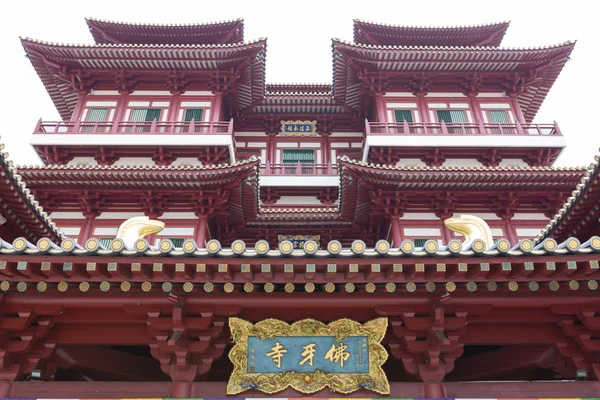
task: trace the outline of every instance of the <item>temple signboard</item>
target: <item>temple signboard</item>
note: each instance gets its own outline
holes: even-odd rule
[[[333,392],[342,393],[350,393],[360,389],[366,389],[382,394],[389,394],[389,383],[381,367],[388,357],[387,353],[381,342],[386,332],[388,323],[387,318],[379,318],[363,324],[347,319],[337,320],[327,325],[316,320],[306,319],[290,324],[274,319],[268,319],[255,324],[236,318],[230,318],[229,323],[234,345],[228,356],[235,367],[227,387],[227,394],[237,394],[247,390],[258,390],[270,394],[278,392],[290,387],[302,393],[313,393],[327,387]]]
[[[280,243],[287,240],[291,242],[293,246],[293,249],[303,249],[306,242],[310,240],[315,242],[320,247],[320,235],[278,235],[278,242]]]
[[[297,120],[295,121],[292,120],[288,121],[281,121],[281,136],[317,136],[316,127],[316,121],[303,121]]]

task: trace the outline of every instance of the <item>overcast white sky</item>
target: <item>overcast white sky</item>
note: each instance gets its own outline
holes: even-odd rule
[[[159,0],[147,1],[112,0],[94,1],[4,1],[0,38],[2,51],[1,75],[3,79],[0,100],[3,112],[1,139],[15,164],[38,164],[42,163],[28,143],[38,118],[53,122],[60,118],[20,45],[19,36],[64,43],[93,43],[83,18],[90,17],[120,21],[176,23],[204,22],[245,18],[245,40],[267,37],[267,83],[330,83],[332,74],[331,53],[331,37],[352,41],[352,22],[354,18],[386,23],[416,25],[468,25],[509,20],[511,24],[503,43],[503,47],[523,47],[555,44],[577,39],[575,50],[534,121],[545,124],[557,120],[569,146],[557,161],[556,166],[589,166],[600,145],[600,124],[592,122],[599,114],[600,73],[600,52],[599,3],[594,1],[459,1],[398,0],[394,1],[328,1],[324,0],[280,1],[235,1],[229,0],[195,1]]]

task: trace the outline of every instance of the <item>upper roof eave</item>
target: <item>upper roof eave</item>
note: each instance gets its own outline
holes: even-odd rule
[[[57,243],[63,238],[63,235],[38,202],[28,188],[22,177],[19,173],[17,167],[14,167],[12,161],[8,160],[8,153],[3,152],[4,145],[0,143],[0,170],[5,178],[0,181],[0,198],[5,196],[3,202],[11,209],[11,202],[17,202],[20,208],[25,207],[28,211],[26,217],[18,217],[20,226],[23,231],[29,230],[34,238],[38,239],[44,236],[48,237],[53,241]],[[6,197],[11,191],[14,196]],[[12,220],[5,214],[7,220]]]
[[[172,43],[207,42],[217,42],[234,43],[243,41],[244,22],[242,18],[224,21],[218,21],[203,23],[154,24],[146,23],[113,21],[91,18],[86,18],[86,22],[96,43],[143,42],[167,42]]]
[[[557,238],[564,238],[568,236],[577,234],[580,230],[586,227],[588,222],[597,221],[597,218],[586,218],[591,209],[597,205],[600,200],[600,193],[594,190],[598,182],[600,175],[600,156],[596,155],[593,162],[588,168],[584,175],[571,193],[571,195],[558,212],[541,231],[535,240],[538,244],[548,237]]]
[[[419,43],[434,42],[443,45],[463,44],[466,45],[484,43],[492,47],[499,46],[510,24],[508,21],[474,25],[454,26],[415,26],[387,24],[354,19],[354,41],[358,43],[364,42],[366,45],[369,41],[388,42],[414,44]]]

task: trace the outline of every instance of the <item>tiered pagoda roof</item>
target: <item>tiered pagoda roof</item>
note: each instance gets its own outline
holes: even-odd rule
[[[91,18],[87,18],[86,21],[96,44],[195,44],[223,44],[238,43],[243,41],[244,23],[243,19],[238,19],[227,21],[196,24],[157,24],[122,22],[108,21]]]
[[[463,90],[461,85],[467,81],[475,79],[479,91],[492,91],[497,92],[502,89],[508,93],[512,91],[519,94],[518,99],[527,123],[532,121],[551,87],[561,71],[574,47],[575,42],[567,42],[559,45],[534,48],[503,49],[486,47],[456,47],[382,46],[350,43],[336,39],[332,41],[333,53],[333,91],[335,99],[356,110],[360,108],[361,89],[364,83],[360,79],[366,80],[370,78],[369,74],[378,79],[394,77],[405,83],[405,87],[389,87],[389,91],[405,89],[420,79],[425,80],[419,85],[429,87],[438,87],[437,91],[447,91],[447,85],[451,85],[454,89]]]
[[[495,47],[499,46],[511,22],[504,22],[467,26],[444,26],[436,27],[414,26],[382,24],[354,19],[354,42],[358,44],[373,45],[412,46],[480,46]]]
[[[102,209],[107,207],[138,208],[146,203],[156,212],[163,211],[165,206],[171,211],[187,211],[202,207],[223,208],[227,211],[226,215],[228,224],[238,224],[256,218],[258,210],[258,198],[257,194],[259,160],[254,158],[232,165],[202,166],[170,166],[166,167],[152,166],[38,166],[23,168],[25,178],[36,193],[43,193],[48,200],[50,209],[57,204],[61,204],[61,210],[80,211],[80,205],[73,196],[73,192],[92,193],[99,199],[98,207]]]
[[[537,238],[538,243],[547,238],[554,238],[558,240],[570,236],[574,236],[581,239],[591,235],[599,230],[600,204],[600,191],[597,186],[600,179],[600,156],[595,156],[595,161],[590,166],[564,205],[544,229]]]
[[[167,89],[165,78],[174,71],[185,75],[186,80],[197,80],[208,85],[210,79],[219,78],[219,71],[223,72],[225,78],[232,78],[226,74],[233,71],[240,74],[236,78],[239,89],[237,100],[240,108],[246,108],[263,98],[265,89],[264,84],[266,40],[262,39],[250,43],[218,44],[109,44],[92,45],[58,44],[43,42],[25,38],[22,43],[33,66],[40,77],[63,119],[69,120],[78,100],[78,93],[92,86],[97,89],[115,90],[115,74],[123,75],[123,71],[136,72],[142,71],[155,76],[155,86],[152,87],[150,76],[140,82],[140,88]],[[135,86],[138,80],[136,75],[121,76],[125,83]]]
[[[0,224],[0,235],[5,240],[11,240],[20,235],[29,241],[34,242],[43,237],[47,237],[56,242],[60,241],[63,236],[36,199],[13,164],[8,158],[8,153],[3,152],[4,145],[0,143],[0,215],[5,222]],[[0,240],[0,247],[4,244]]]

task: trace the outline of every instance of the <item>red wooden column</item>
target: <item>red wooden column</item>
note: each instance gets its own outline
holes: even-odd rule
[[[376,93],[375,94],[375,102],[377,113],[378,122],[388,122],[387,119],[386,107],[382,92],[378,92]]]
[[[221,119],[221,113],[223,97],[222,92],[215,92],[215,96],[213,100],[213,104],[211,112],[211,116],[210,120],[213,122],[219,122]]]
[[[78,240],[79,243],[84,243],[91,237],[92,233],[92,227],[95,216],[91,215],[87,215],[86,218],[85,222],[79,233]]]
[[[198,247],[199,248],[205,248],[206,234],[206,225],[208,217],[205,215],[198,215],[198,219],[195,230],[195,235],[194,240],[195,240]]]
[[[400,216],[396,215],[395,215],[391,217],[392,235],[392,241],[393,239],[392,247],[396,248],[400,247],[401,242],[403,241],[402,229],[401,229],[399,220]]]
[[[421,117],[421,122],[423,123],[427,123],[431,122],[429,116],[428,108],[427,103],[425,100],[425,95],[427,94],[418,94],[416,95],[417,101],[417,108]]]
[[[509,219],[505,219],[504,221],[505,225],[505,232],[508,239],[513,246],[519,243],[519,240],[513,227],[510,220]]]
[[[516,96],[515,97],[511,97],[512,106],[514,111],[515,117],[520,124],[524,124],[526,123],[525,118],[522,112],[521,107]]]

